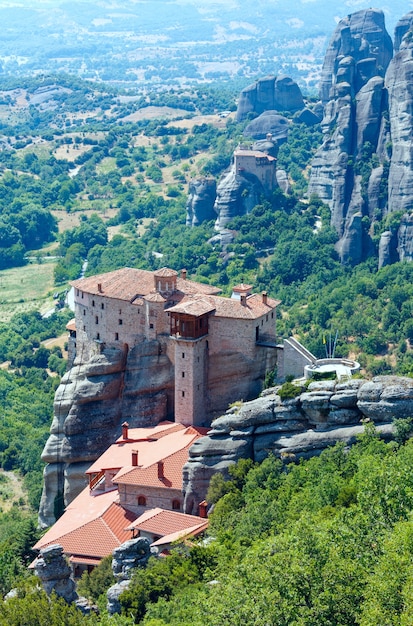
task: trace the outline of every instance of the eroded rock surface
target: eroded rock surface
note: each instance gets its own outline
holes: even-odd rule
[[[262,461],[270,452],[278,457],[293,460],[317,455],[328,446],[340,441],[350,444],[356,442],[356,436],[362,433],[364,428],[363,420],[372,420],[384,437],[389,438],[393,433],[393,418],[406,418],[413,415],[413,379],[393,376],[379,376],[370,381],[355,379],[340,383],[333,381],[314,382],[296,398],[284,401],[276,394],[276,388],[264,392],[260,398],[231,409],[213,422],[209,435],[196,441],[190,449],[189,459],[184,468],[185,512],[190,513],[195,512],[197,504],[205,498],[211,476],[216,472],[227,473],[229,466],[241,458],[251,458],[256,461]]]
[[[140,567],[146,567],[151,554],[150,542],[147,538],[139,537],[124,543],[113,551],[112,570],[117,582],[108,589],[107,594],[107,609],[109,614],[113,615],[121,612],[121,605],[119,599],[120,595],[129,587],[132,575],[135,568]]]
[[[250,113],[255,116],[269,110],[282,111],[297,111],[304,108],[304,103],[302,93],[296,82],[290,78],[285,76],[268,76],[257,81],[243,90],[240,94],[237,111],[237,121],[242,121],[247,118]]]
[[[55,498],[63,498],[65,506],[74,499],[86,485],[85,471],[121,433],[121,425],[126,417],[131,427],[154,425],[169,416],[172,393],[172,365],[163,346],[157,341],[149,341],[135,346],[131,351],[107,348],[91,357],[88,361],[82,363],[82,355],[78,356],[72,368],[63,376],[54,401],[54,415],[49,436],[42,454],[42,460],[47,463],[44,472],[44,484],[39,513],[39,525],[46,528],[55,522]]]
[[[211,220],[216,218],[216,214],[214,210],[214,204],[216,196],[216,179],[203,177],[191,180],[189,184],[189,195],[186,207],[187,213],[186,224],[190,226],[196,226],[205,221]]]

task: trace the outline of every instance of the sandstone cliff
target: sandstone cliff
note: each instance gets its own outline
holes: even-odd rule
[[[42,454],[42,460],[47,463],[44,473],[44,484],[39,513],[39,524],[45,528],[55,522],[55,503],[61,498],[67,504],[74,499],[86,485],[85,472],[93,461],[119,436],[122,422],[126,419],[131,427],[155,425],[171,413],[172,401],[172,382],[171,363],[159,341],[143,342],[130,351],[107,348],[95,354],[85,363],[79,356],[73,366],[63,377],[55,395],[53,419],[48,440]]]
[[[409,378],[379,376],[370,381],[355,379],[342,383],[332,381],[312,382],[306,391],[293,400],[282,401],[276,393],[276,388],[264,392],[261,397],[228,410],[226,414],[214,421],[209,435],[198,440],[190,449],[190,457],[184,469],[185,512],[190,513],[196,511],[196,504],[204,499],[211,476],[217,472],[226,473],[229,466],[241,458],[251,458],[256,461],[261,461],[270,453],[289,461],[318,454],[326,447],[340,441],[351,444],[364,428],[362,420],[368,419],[373,421],[384,437],[391,437],[393,428],[392,424],[393,418],[405,418],[413,415],[413,380]]]
[[[203,177],[191,180],[189,184],[189,195],[186,207],[187,214],[186,221],[186,225],[191,226],[196,226],[205,221],[211,220],[216,218],[216,214],[214,210],[214,204],[216,196],[216,179]]]
[[[254,117],[268,110],[283,111],[289,111],[293,112],[304,108],[304,100],[300,89],[295,81],[288,77],[284,76],[268,76],[257,81],[243,90],[240,94],[237,111],[237,121],[244,121],[251,113]]]
[[[320,98],[324,106],[324,117],[322,122],[325,138],[312,163],[309,192],[318,194],[330,207],[332,224],[340,236],[337,248],[343,263],[357,264],[372,252],[372,242],[370,236],[376,220],[382,220],[390,212],[405,211],[399,231],[383,233],[379,248],[379,267],[403,259],[410,260],[411,232],[409,213],[413,207],[413,157],[411,133],[413,124],[412,109],[413,39],[412,35],[413,11],[400,20],[395,29],[394,44],[395,56],[392,58],[392,42],[385,28],[383,12],[373,9],[368,9],[349,15],[338,24],[326,53],[320,85]]]
[[[385,28],[383,12],[371,9],[348,16],[339,23],[329,45],[324,62],[320,86],[320,97],[325,106],[322,126],[326,138],[313,160],[308,194],[317,193],[330,207],[332,224],[340,236],[338,250],[343,262],[356,264],[369,252],[368,236],[361,226],[362,217],[381,207],[374,203],[369,207],[368,190],[375,194],[378,202],[385,169],[376,167],[388,158],[385,146],[390,142],[390,131],[386,113],[388,109],[384,76],[392,56],[392,42]]]

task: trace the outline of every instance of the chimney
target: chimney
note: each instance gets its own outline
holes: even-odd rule
[[[186,269],[182,269],[181,272],[181,278],[184,280],[186,280],[187,276],[187,271]]]
[[[240,299],[241,304],[242,306],[246,306],[247,302],[247,296],[245,294],[241,294]]]
[[[262,294],[262,300],[263,304],[267,305],[267,297],[268,295],[266,291],[263,291]]]
[[[128,429],[129,425],[128,422],[125,421],[122,425],[122,438],[123,440],[127,440],[128,438]]]
[[[134,467],[138,467],[138,451],[136,450],[134,451],[132,451],[132,466]]]
[[[101,293],[102,293],[102,284],[100,283],[97,284],[98,292]]]
[[[199,508],[199,517],[206,519],[207,517],[207,508],[208,504],[205,500],[198,504]]]
[[[158,477],[159,479],[163,479],[164,477],[164,462],[162,461],[158,461],[157,465],[158,467]]]

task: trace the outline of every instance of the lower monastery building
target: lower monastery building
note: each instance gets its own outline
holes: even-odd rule
[[[85,363],[100,350],[112,347],[123,350],[126,360],[131,350],[141,347],[145,353],[166,360],[168,367],[163,369],[163,402],[155,401],[158,420],[173,417],[175,421],[185,425],[208,425],[213,416],[227,409],[230,402],[250,399],[261,391],[266,373],[274,368],[277,362],[276,339],[276,311],[279,301],[269,298],[266,293],[253,294],[249,285],[237,285],[231,298],[222,297],[218,288],[188,280],[184,269],[180,274],[166,267],[153,272],[139,269],[124,268],[109,273],[77,280],[72,283],[75,294],[75,323],[68,326],[71,332],[70,353],[79,363]],[[129,421],[138,416],[126,416]]]

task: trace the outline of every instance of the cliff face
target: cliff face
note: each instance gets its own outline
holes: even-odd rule
[[[186,207],[187,214],[186,221],[186,225],[191,226],[196,226],[205,221],[211,220],[216,218],[216,214],[214,210],[214,204],[216,196],[216,181],[212,178],[197,178],[189,182],[189,195]]]
[[[358,263],[369,251],[369,240],[361,225],[362,216],[381,208],[379,198],[385,170],[373,167],[388,158],[385,147],[390,140],[390,131],[387,116],[388,107],[384,76],[391,59],[393,46],[385,27],[383,12],[376,10],[365,10],[348,16],[339,23],[328,48],[324,62],[320,87],[320,97],[325,106],[322,124],[325,138],[312,163],[309,192],[318,194],[331,208],[331,222],[341,238],[337,248],[344,263]],[[369,208],[368,190],[377,196]]]
[[[219,181],[214,206],[214,211],[217,216],[216,223],[216,228],[220,230],[224,229],[230,220],[236,216],[248,214],[260,201],[261,196],[265,194],[264,190],[258,179],[252,176],[241,175],[236,172],[235,166],[233,163],[230,168]]]
[[[290,461],[319,454],[326,447],[340,441],[351,444],[363,430],[362,420],[368,419],[373,421],[384,437],[391,437],[393,429],[392,422],[394,418],[405,418],[413,415],[413,380],[409,378],[380,376],[368,381],[355,379],[344,383],[329,381],[311,383],[307,391],[294,399],[282,401],[274,389],[264,392],[260,398],[231,409],[224,415],[214,421],[209,435],[198,440],[190,449],[190,456],[184,470],[185,512],[190,513],[196,511],[196,505],[205,498],[210,478],[216,472],[226,473],[229,466],[241,458],[251,458],[255,461],[261,461],[270,453]]]
[[[290,78],[285,76],[268,76],[257,81],[243,90],[240,94],[237,111],[237,121],[244,121],[250,113],[255,116],[259,115],[265,111],[271,110],[280,111],[297,111],[304,108],[304,103],[302,93],[296,82]]]
[[[55,395],[53,419],[48,440],[42,454],[42,459],[47,465],[44,472],[44,484],[39,513],[39,524],[45,528],[55,522],[55,503],[57,498],[63,498],[66,505],[75,498],[86,485],[85,472],[93,461],[119,436],[122,422],[126,419],[131,427],[155,425],[171,413],[172,381],[171,364],[158,340],[137,345],[129,354],[126,350],[107,349],[94,355],[85,363],[75,361],[74,366],[64,375]]]
[[[413,207],[413,155],[411,134],[412,130],[413,72],[412,38],[413,12],[402,18],[396,26],[394,48],[397,54],[392,58],[392,42],[385,28],[383,12],[370,9],[349,15],[338,24],[327,51],[320,84],[320,97],[324,107],[323,127],[325,138],[312,163],[309,192],[318,194],[330,207],[332,224],[340,236],[337,248],[343,263],[356,264],[370,254],[372,247],[371,234],[374,222],[395,211],[410,211]],[[398,233],[383,233],[379,251],[379,267],[403,258],[410,258],[410,253],[404,254],[410,247],[410,226],[406,227],[409,217],[407,212]]]

